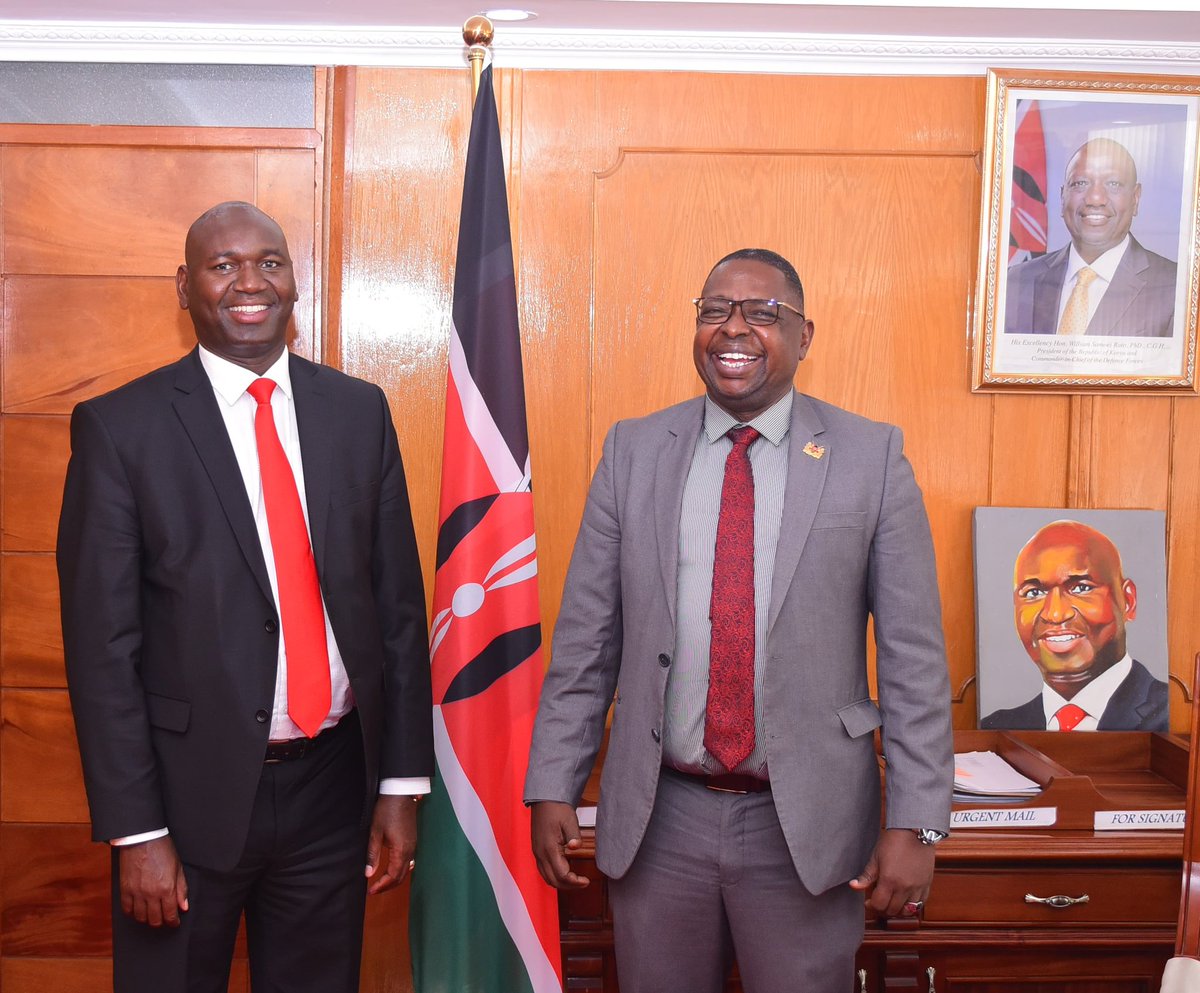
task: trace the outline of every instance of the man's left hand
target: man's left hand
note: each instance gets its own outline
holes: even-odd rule
[[[392,888],[407,877],[415,855],[417,842],[416,803],[410,795],[380,795],[376,802],[368,841],[366,875],[371,881],[368,891],[371,895]],[[381,863],[381,853],[385,846],[387,850],[386,863]]]
[[[928,895],[933,874],[935,856],[934,847],[922,844],[913,830],[903,829],[883,830],[867,864],[859,875],[848,883],[853,889],[870,892],[868,903],[877,912],[886,916],[899,916],[906,903],[923,903]]]

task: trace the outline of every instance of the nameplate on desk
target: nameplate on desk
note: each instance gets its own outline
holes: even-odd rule
[[[1181,809],[1158,809],[1154,810],[1097,810],[1094,815],[1094,829],[1098,831],[1111,830],[1182,830],[1185,825],[1185,811]]]
[[[1057,821],[1057,807],[1007,807],[1005,808],[971,808],[952,811],[950,825],[952,829],[985,828],[1016,828],[1053,826]]]

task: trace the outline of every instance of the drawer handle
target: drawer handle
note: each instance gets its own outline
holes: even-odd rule
[[[1085,893],[1078,897],[1072,897],[1065,895],[1056,895],[1044,898],[1027,893],[1023,900],[1028,904],[1037,904],[1046,905],[1056,909],[1063,909],[1090,902],[1090,896]]]
[[[928,981],[928,993],[936,993],[935,984],[936,971],[934,967],[931,966],[926,969],[926,974]]]
[[[857,971],[857,975],[859,982],[859,989],[860,993],[867,993],[868,974],[866,968],[861,968]]]

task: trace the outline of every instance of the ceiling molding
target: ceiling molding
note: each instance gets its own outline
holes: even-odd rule
[[[990,67],[1004,67],[1187,74],[1200,74],[1200,45],[1144,42],[871,36],[782,33],[725,33],[645,31],[563,31],[507,26],[492,48],[498,65],[514,68],[569,69],[677,70],[795,74],[918,75],[978,75]],[[433,28],[227,25],[0,20],[0,60],[17,61],[334,65],[463,68],[466,51],[458,31]]]

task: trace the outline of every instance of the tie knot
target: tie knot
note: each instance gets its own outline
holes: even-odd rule
[[[277,385],[274,381],[268,378],[259,378],[252,383],[246,390],[259,405],[269,404],[272,395]]]
[[[751,426],[746,425],[730,429],[727,434],[732,441],[735,448],[739,447],[747,448],[756,440],[760,437],[760,433]]]
[[[1091,282],[1098,278],[1098,274],[1088,266],[1085,266],[1079,270],[1077,277],[1078,284],[1084,287],[1089,286]]]
[[[1077,705],[1073,704],[1066,704],[1057,711],[1056,716],[1058,720],[1060,730],[1065,731],[1073,731],[1077,726],[1087,715],[1086,711]]]

